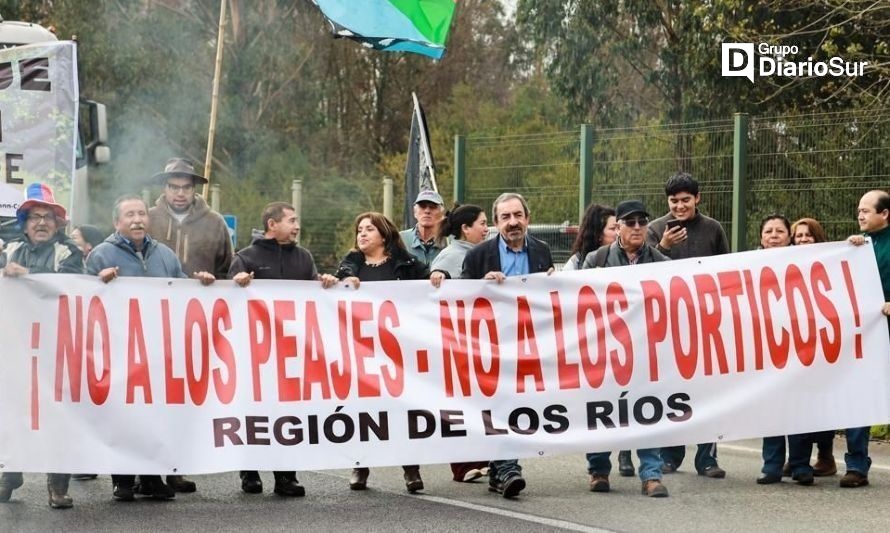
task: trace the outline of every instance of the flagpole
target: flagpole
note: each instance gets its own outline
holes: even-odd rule
[[[218,105],[219,87],[223,54],[225,28],[226,14],[226,4],[227,0],[220,0],[220,14],[218,30],[218,38],[215,65],[215,69],[212,87],[211,107],[207,147],[204,168],[204,176],[207,180],[202,189],[202,197],[207,197],[211,174],[211,165],[216,126]]]

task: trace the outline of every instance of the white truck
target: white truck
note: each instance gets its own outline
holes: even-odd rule
[[[106,109],[103,104],[90,100],[81,98],[79,109],[78,137],[74,178],[71,202],[78,208],[69,214],[73,224],[86,223],[89,219],[88,207],[90,186],[88,172],[89,166],[105,164],[110,161],[110,149],[107,144],[108,137]],[[37,24],[14,21],[5,21],[0,16],[0,49],[30,44],[58,41],[57,35]],[[0,238],[7,241],[18,235],[19,231],[16,226],[14,218],[0,217]]]

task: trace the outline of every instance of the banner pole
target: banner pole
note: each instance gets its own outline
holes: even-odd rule
[[[207,197],[209,185],[211,177],[211,165],[216,126],[218,105],[219,87],[223,54],[226,13],[226,0],[220,0],[220,16],[219,20],[217,49],[215,63],[215,69],[212,87],[211,108],[209,126],[207,147],[204,168],[204,176],[207,180],[202,189],[202,196]]]

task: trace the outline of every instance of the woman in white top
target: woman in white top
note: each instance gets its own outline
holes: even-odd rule
[[[457,207],[447,214],[440,227],[440,237],[452,237],[451,243],[439,253],[430,266],[432,284],[438,288],[443,279],[449,278],[456,279],[460,278],[465,255],[471,248],[485,240],[488,234],[488,228],[486,214],[482,208],[475,205],[468,204]]]
[[[610,244],[616,240],[618,226],[614,208],[597,204],[591,204],[587,208],[583,217],[579,231],[572,248],[572,255],[561,270],[578,270],[589,252],[595,251],[602,246]]]

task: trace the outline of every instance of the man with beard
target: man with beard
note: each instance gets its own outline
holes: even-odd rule
[[[89,274],[98,275],[103,282],[108,283],[120,276],[186,278],[179,260],[171,249],[149,237],[149,219],[147,207],[139,196],[127,195],[121,197],[115,202],[112,213],[115,232],[93,250],[87,260],[86,269]],[[175,498],[175,490],[164,483],[160,475],[141,475],[138,493],[160,500]],[[114,498],[121,501],[133,501],[135,497],[135,475],[112,475]],[[207,286],[215,280],[213,274],[203,271],[195,273],[194,277]]]
[[[293,206],[283,202],[274,202],[265,206],[261,216],[265,234],[256,238],[251,245],[237,252],[228,273],[228,277],[241,287],[247,287],[254,278],[270,280],[319,280],[325,289],[337,284],[338,278],[328,274],[319,275],[310,252],[296,244],[300,229],[300,223]],[[295,471],[274,471],[275,483],[273,492],[279,496],[292,497],[301,497],[305,495],[305,488],[298,482]],[[245,493],[256,494],[263,492],[262,481],[257,471],[240,471],[241,488]]]
[[[400,232],[400,236],[408,251],[428,267],[436,257],[447,245],[446,239],[438,237],[438,230],[445,213],[443,198],[436,192],[429,189],[418,193],[413,209],[413,213],[417,223],[415,227]]]
[[[492,217],[496,224],[499,234],[497,238],[484,241],[468,251],[463,264],[461,279],[484,279],[503,283],[507,277],[520,276],[542,272],[552,273],[554,269],[550,248],[546,243],[527,234],[530,212],[526,200],[518,193],[503,193],[493,202]],[[521,467],[516,459],[490,461],[489,490],[502,494],[505,499],[517,496],[525,487],[526,483],[521,474]]]
[[[55,202],[53,192],[49,186],[34,182],[26,190],[26,199],[16,211],[19,224],[24,228],[24,235],[21,239],[10,242],[0,256],[0,268],[4,277],[20,277],[30,274],[55,272],[83,274],[83,256],[76,244],[65,236],[63,229],[67,223],[67,214],[65,208]],[[47,477],[49,504],[52,508],[70,508],[74,504],[68,493],[70,474],[49,473]],[[24,483],[21,473],[4,472],[0,478],[0,502],[8,502],[13,491]]]
[[[182,264],[183,271],[188,274],[201,271],[212,272],[216,278],[225,278],[232,260],[233,248],[227,226],[222,216],[210,208],[204,198],[196,193],[196,186],[208,183],[207,179],[196,173],[192,162],[183,158],[170,158],[165,165],[164,171],[155,175],[153,180],[163,184],[164,192],[149,211],[149,225],[154,239],[172,249]],[[196,491],[196,483],[179,475],[169,475],[166,483],[177,492],[188,493]]]

